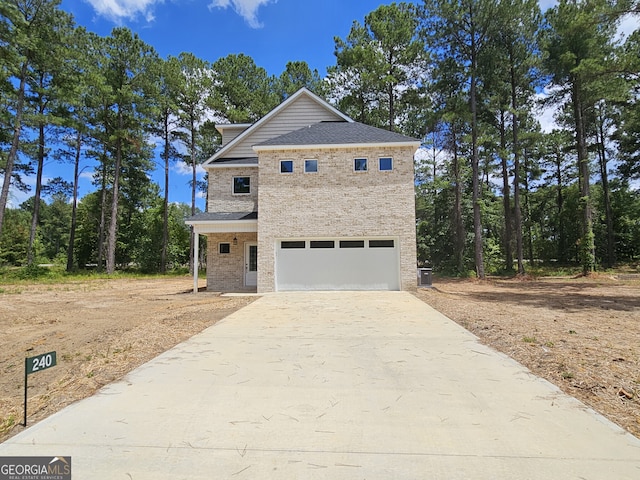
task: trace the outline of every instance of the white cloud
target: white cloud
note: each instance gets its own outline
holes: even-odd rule
[[[209,5],[209,9],[211,10],[215,8],[227,8],[231,6],[240,16],[242,16],[251,28],[260,28],[264,25],[257,19],[257,12],[260,6],[268,4],[278,0],[213,0]]]
[[[192,175],[192,166],[181,160],[176,162],[174,167],[174,171],[180,175]],[[197,165],[196,169],[197,175],[202,175],[206,173],[206,171],[201,165]]]
[[[164,0],[84,0],[92,5],[95,10],[98,14],[117,22],[124,19],[134,19],[141,15],[149,22],[154,20],[153,7],[159,3],[163,3]]]
[[[79,178],[84,179],[91,181],[93,181],[94,177],[94,172],[92,171],[83,171],[79,173]]]

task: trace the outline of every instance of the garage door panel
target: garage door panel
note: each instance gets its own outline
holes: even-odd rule
[[[305,248],[281,248],[282,243],[278,242],[276,257],[276,288],[281,291],[289,290],[399,290],[399,259],[397,241],[392,248],[369,248],[367,240],[364,244],[364,248],[340,248],[340,240],[334,240],[335,248],[310,248],[311,241],[326,245],[327,240],[305,240]],[[358,245],[359,240],[347,240],[351,246]]]

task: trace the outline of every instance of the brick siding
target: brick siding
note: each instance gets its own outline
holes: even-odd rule
[[[387,236],[398,237],[400,250],[401,290],[416,290],[416,245],[413,147],[366,148],[344,148],[261,152],[260,157],[258,201],[259,205],[258,238],[258,292],[267,292],[275,290],[274,268],[276,240],[284,238],[317,237],[364,237]],[[393,157],[393,171],[378,171],[379,157]],[[368,172],[354,172],[354,158],[368,158]],[[304,173],[304,159],[318,160],[318,173]],[[294,173],[280,174],[280,160],[294,160]]]
[[[245,287],[244,283],[245,261],[245,243],[257,241],[257,233],[220,233],[220,234],[207,234],[207,291],[226,292],[255,291],[255,287]],[[219,254],[219,243],[230,243],[230,254]],[[237,238],[237,245],[233,244],[233,237]]]
[[[257,210],[258,194],[258,168],[244,167],[237,168],[216,168],[208,169],[208,212],[252,212]],[[250,177],[250,194],[246,195],[233,195],[233,177],[246,176]]]

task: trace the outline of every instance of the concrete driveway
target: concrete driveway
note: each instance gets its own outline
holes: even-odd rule
[[[0,455],[72,455],[74,479],[477,479],[640,479],[640,441],[505,356],[478,343],[475,337],[413,296],[402,292],[270,293],[87,399],[76,403],[0,445]]]

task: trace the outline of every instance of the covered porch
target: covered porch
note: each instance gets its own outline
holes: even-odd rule
[[[256,291],[257,285],[257,212],[212,213],[208,212],[197,215],[186,220],[186,224],[192,227],[194,234],[194,252],[199,252],[199,235],[207,235],[207,291],[236,292]],[[195,254],[193,267],[194,293],[198,293],[198,258]]]

